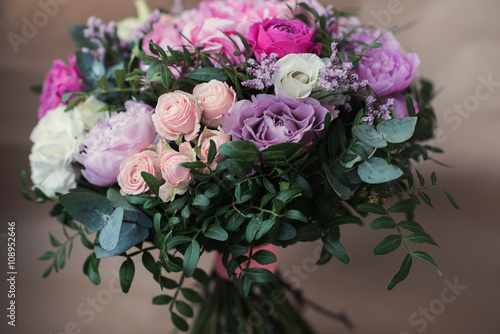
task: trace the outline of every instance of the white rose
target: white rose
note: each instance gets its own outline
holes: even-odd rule
[[[276,96],[277,95],[287,95],[296,98],[305,98],[309,96],[316,85],[318,78],[319,70],[326,66],[318,55],[306,53],[307,54],[288,54],[276,62],[280,69],[273,75]]]
[[[97,121],[106,115],[106,110],[107,105],[103,102],[97,99],[93,96],[87,98],[84,102],[77,105],[74,109],[74,113],[79,113],[85,127],[85,130],[90,130],[91,127],[95,125]]]
[[[31,169],[31,178],[35,187],[40,188],[48,197],[54,197],[56,193],[67,193],[69,189],[76,187],[76,183],[75,179],[76,175],[71,165],[74,154],[77,153],[80,143],[83,137],[84,125],[79,114],[73,111],[65,112],[65,106],[63,105],[48,111],[46,115],[40,120],[33,130],[30,136],[31,141],[34,143],[29,157]]]

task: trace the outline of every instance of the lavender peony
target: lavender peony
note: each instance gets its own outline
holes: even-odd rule
[[[366,54],[367,58],[359,62],[355,70],[361,80],[367,80],[373,91],[377,94],[382,97],[401,92],[408,87],[416,75],[420,61],[418,55],[414,53],[403,55],[400,49],[400,45],[393,35],[390,31],[384,33],[382,30],[378,30],[371,34],[356,34],[355,39],[370,45],[382,34],[385,33],[376,43],[382,43],[381,48],[372,49]],[[365,46],[358,44],[355,47],[357,53],[361,53]]]
[[[120,164],[129,157],[144,150],[153,143],[157,135],[152,120],[151,116],[154,110],[153,108],[141,102],[133,101],[125,102],[126,112],[116,113],[108,116],[98,121],[85,137],[84,142],[84,151],[74,158],[86,168],[82,171],[82,175],[91,183],[98,186],[106,186],[116,181],[120,170]]]
[[[324,128],[324,118],[329,111],[316,100],[312,98],[308,98],[299,100],[286,96],[279,96],[262,94],[252,97],[252,101],[244,100],[238,102],[234,104],[228,113],[223,116],[222,125],[222,129],[228,134],[232,136],[232,140],[245,140],[253,142],[261,151],[272,145],[285,142],[301,142],[307,145],[311,143],[313,139],[313,132],[320,136]]]

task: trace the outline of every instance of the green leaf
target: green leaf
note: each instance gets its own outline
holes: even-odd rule
[[[406,104],[407,110],[409,117],[415,117],[416,115],[416,113],[413,101],[411,97],[410,96],[406,96]]]
[[[134,263],[132,259],[128,258],[127,260],[123,262],[120,268],[119,272],[120,284],[121,288],[124,293],[128,293],[129,290],[134,277],[135,271],[135,267]]]
[[[348,264],[350,261],[349,257],[346,252],[343,246],[338,239],[333,239],[329,234],[327,237],[323,237],[322,239],[324,248],[331,254],[337,258],[340,261],[346,264]]]
[[[160,284],[162,288],[171,289],[176,289],[178,288],[178,284],[175,280],[162,276],[160,278]]]
[[[375,230],[382,229],[392,229],[396,227],[396,225],[392,218],[385,216],[383,216],[376,219],[371,223],[370,228]]]
[[[307,242],[314,241],[319,239],[321,235],[321,231],[320,224],[318,223],[312,223],[301,227],[297,230],[297,241],[302,242]]]
[[[418,170],[415,170],[417,174],[421,187],[425,186],[425,179]]]
[[[401,245],[402,239],[400,235],[390,235],[386,237],[374,248],[373,253],[375,255],[380,255],[387,254],[396,250]]]
[[[235,159],[252,160],[260,153],[257,147],[252,143],[248,141],[231,141],[224,144],[219,147],[219,153]]]
[[[263,283],[272,282],[276,281],[276,278],[273,273],[266,269],[262,268],[246,268],[244,269],[243,270],[244,274],[248,276],[251,280],[257,283]]]
[[[50,238],[50,239],[52,246],[57,247],[61,246],[62,244],[51,234],[49,234]]]
[[[276,240],[282,241],[289,240],[295,238],[297,234],[297,230],[292,225],[287,223],[281,222],[276,236]]]
[[[208,165],[203,162],[199,161],[196,161],[192,162],[186,162],[181,164],[181,166],[186,168],[191,169],[206,168],[207,166]]]
[[[85,235],[84,232],[80,232],[80,235],[82,243],[85,247],[92,250],[93,248],[94,250],[94,245],[88,239]]]
[[[360,218],[355,216],[348,215],[344,215],[342,216],[337,216],[330,219],[325,225],[326,228],[330,228],[336,226],[344,225],[349,224],[353,224],[362,225],[362,222]]]
[[[406,239],[408,241],[416,243],[427,243],[439,247],[438,245],[431,236],[426,233],[421,232],[417,232],[407,236]]]
[[[189,237],[184,235],[178,235],[173,237],[172,237],[167,241],[167,245],[166,249],[169,250],[178,245],[190,242],[193,240]]]
[[[261,226],[262,222],[259,217],[253,217],[248,224],[246,230],[246,234],[245,234],[247,241],[251,243],[254,239]]]
[[[166,295],[162,294],[164,295],[159,295],[154,297],[152,300],[152,304],[155,305],[165,305],[169,304],[172,300],[173,298],[170,296]]]
[[[99,285],[101,281],[97,265],[97,261],[94,255],[92,253],[90,261],[88,261],[88,265],[87,270],[89,280],[95,285]]]
[[[412,232],[421,232],[425,233],[425,232],[422,226],[416,222],[414,221],[403,221],[399,223],[398,222],[398,227],[403,228]]]
[[[443,273],[439,267],[437,265],[432,257],[428,254],[422,251],[416,251],[412,253],[414,254],[413,255],[420,259],[433,265],[436,267],[438,274],[442,279],[444,277]]]
[[[226,241],[228,238],[228,234],[226,230],[225,230],[221,227],[217,225],[210,225],[209,227],[203,234],[208,238],[220,241]]]
[[[418,191],[418,194],[421,199],[428,205],[432,208],[434,209],[434,208],[431,201],[430,197],[425,193],[421,191]]]
[[[353,126],[352,131],[353,135],[354,135],[361,141],[370,146],[377,148],[382,148],[387,146],[387,142],[385,141],[383,137],[373,126],[364,124],[362,125],[357,125]]]
[[[405,279],[408,275],[410,271],[412,263],[412,256],[411,254],[407,254],[404,259],[398,271],[393,277],[390,281],[387,288],[388,290],[392,290],[396,285]]]
[[[304,177],[300,176],[302,175],[297,175],[295,180],[294,185],[293,183],[294,188],[299,188],[303,191],[301,191],[304,196],[304,197],[309,199],[312,198],[313,194],[311,187]],[[263,179],[266,180],[268,179]]]
[[[273,263],[277,261],[277,258],[275,254],[267,250],[260,250],[258,251],[252,255],[251,259],[262,265],[267,265]]]
[[[433,186],[435,186],[437,181],[437,177],[435,172],[434,171],[431,175],[431,181]]]
[[[209,144],[209,148],[207,156],[207,165],[211,165],[214,160],[217,153],[217,148],[215,142],[212,140],[210,140]]]
[[[401,213],[406,213],[414,211],[415,207],[415,204],[413,200],[409,199],[407,199],[399,202],[393,205],[387,210],[388,212]]]
[[[61,252],[58,261],[59,268],[62,269],[64,268],[66,260],[66,246],[63,246],[61,250]]]
[[[331,187],[335,192],[341,199],[346,200],[350,199],[351,195],[351,189],[340,181],[334,173],[334,169],[325,163],[324,164],[323,162],[322,167],[325,173],[327,180]]]
[[[365,203],[357,206],[356,209],[357,211],[364,212],[372,213],[380,215],[386,215],[386,211],[381,205],[373,203]]]
[[[156,277],[160,276],[160,269],[156,261],[152,255],[147,251],[145,251],[142,256],[142,262],[144,267],[151,273],[152,273],[154,277]]]
[[[199,283],[204,285],[208,283],[210,278],[209,277],[202,269],[196,268],[193,277]]]
[[[276,221],[276,219],[268,219],[263,222],[262,223],[255,237],[257,240],[261,238],[263,236],[275,225]]]
[[[193,303],[199,303],[203,301],[203,299],[195,290],[188,288],[183,288],[182,287],[181,292],[185,299]]]
[[[108,85],[108,79],[106,75],[102,75],[97,81],[97,84],[100,89],[104,91],[105,90],[107,89]]]
[[[292,155],[303,146],[303,143],[296,143],[284,142],[286,143],[282,143],[269,146],[269,147],[262,151],[262,154],[269,157],[289,157]]]
[[[87,193],[70,193],[60,196],[61,203],[73,218],[92,230],[96,231],[104,227],[107,223],[106,216],[111,215],[114,209],[112,202],[103,196]]]
[[[395,180],[404,175],[400,168],[395,165],[390,165],[383,159],[378,157],[374,157],[369,160],[362,163],[358,166],[358,173],[361,180],[367,183],[372,184],[379,184],[384,183]]]
[[[179,330],[184,332],[188,331],[189,327],[187,323],[184,318],[180,317],[179,315],[174,312],[171,312],[171,316],[172,322]]]
[[[194,313],[192,308],[186,302],[182,301],[176,301],[175,304],[175,306],[178,312],[182,315],[189,318],[193,317]]]
[[[183,267],[184,276],[188,278],[192,276],[195,270],[199,260],[200,254],[200,247],[199,243],[195,240],[192,240],[186,251],[184,256]]]
[[[457,209],[459,209],[459,206],[458,205],[452,196],[452,195],[447,192],[448,191],[443,190],[443,192],[453,206]]]
[[[48,260],[53,258],[56,254],[56,253],[51,251],[47,251],[47,252],[42,255],[42,256],[37,259],[39,260]]]
[[[50,274],[53,268],[53,265],[50,265],[44,272],[42,276],[44,278],[48,277]]]
[[[210,205],[210,201],[206,196],[202,194],[199,194],[195,196],[195,197],[192,204],[194,206],[207,207]]]
[[[297,195],[300,194],[301,190],[302,189],[292,188],[288,188],[290,189],[286,189],[278,193],[276,197],[276,200],[280,201],[283,203],[287,203],[288,200]]]
[[[415,131],[415,127],[417,122],[417,117],[408,117],[404,118],[399,118],[388,120],[383,121],[378,124],[377,128],[377,132],[382,135],[383,139],[388,142],[393,143],[401,143],[406,141],[410,139]]]
[[[162,64],[160,68],[160,74],[163,86],[168,89],[170,86],[170,85],[172,78],[172,74],[170,70],[165,64]]]
[[[144,180],[148,185],[150,190],[154,193],[158,199],[159,197],[159,189],[161,185],[157,178],[153,175],[143,171],[142,173],[141,171],[141,175]]]
[[[196,69],[189,73],[185,74],[185,77],[195,80],[200,81],[207,82],[213,80],[213,79],[224,82],[228,80],[229,78],[225,71],[221,69],[213,67],[202,67],[204,68],[200,68]]]
[[[239,279],[240,281],[240,287],[242,294],[245,298],[248,297],[249,294],[251,289],[251,282],[250,278],[246,275],[240,275]]]
[[[116,69],[115,72],[115,78],[116,84],[118,87],[119,88],[123,88],[125,84],[126,69]]]
[[[301,211],[295,210],[286,210],[284,214],[286,218],[300,221],[304,223],[308,223],[308,219]]]

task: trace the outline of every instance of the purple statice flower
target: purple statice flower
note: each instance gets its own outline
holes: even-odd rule
[[[358,75],[352,71],[354,66],[351,62],[345,61],[341,63],[337,55],[337,43],[331,43],[332,52],[329,63],[325,67],[320,69],[318,78],[317,87],[321,88],[328,91],[337,91],[340,93],[344,93],[350,91],[356,91],[366,86],[367,81],[360,81]]]
[[[276,63],[278,60],[278,54],[272,52],[268,57],[265,53],[261,53],[261,62],[260,64],[253,59],[249,59],[248,62],[247,72],[255,77],[254,79],[242,82],[242,85],[253,88],[259,90],[273,86],[274,82],[272,78],[275,73],[279,71],[279,67]]]
[[[226,134],[232,135],[232,140],[245,140],[254,143],[260,151],[272,145],[287,142],[311,144],[314,137],[313,132],[320,136],[324,129],[324,121],[326,114],[331,113],[314,98],[296,99],[288,96],[260,94],[252,97],[252,101],[244,100],[236,102],[222,120],[222,128]]]
[[[92,16],[87,19],[87,25],[83,32],[84,36],[91,42],[97,46],[96,53],[97,56],[100,61],[104,61],[106,50],[107,45],[106,38],[116,38],[116,30],[117,22],[111,21],[106,25],[102,20],[102,19]],[[90,52],[86,47],[81,51],[86,52]]]
[[[362,120],[364,124],[373,125],[375,120],[387,120],[392,119],[392,112],[395,101],[393,98],[389,98],[385,104],[380,104],[377,108],[377,100],[372,96],[368,96],[366,100],[366,111]]]
[[[135,154],[147,149],[154,141],[157,134],[151,117],[154,111],[153,108],[141,102],[135,101],[127,101],[125,104],[126,111],[109,115],[98,121],[94,127],[93,126],[83,140],[83,147],[84,151],[75,156],[75,160],[83,165],[82,175],[91,183],[98,186],[107,186],[116,181],[120,170],[119,168],[122,161]]]

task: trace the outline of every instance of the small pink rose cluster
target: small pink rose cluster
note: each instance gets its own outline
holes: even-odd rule
[[[122,194],[135,195],[143,193],[149,190],[141,175],[143,171],[155,176],[164,183],[160,188],[159,195],[162,200],[166,202],[174,199],[175,195],[185,193],[194,181],[189,169],[180,165],[184,163],[199,160],[206,163],[208,159],[208,153],[211,140],[216,145],[217,152],[214,160],[209,167],[213,168],[225,157],[218,153],[219,147],[231,139],[220,127],[222,116],[227,113],[236,101],[236,92],[225,83],[215,80],[206,83],[199,84],[195,87],[192,94],[182,91],[171,92],[160,96],[155,111],[151,117],[157,133],[164,138],[156,147],[156,151],[148,150],[134,155],[121,163],[118,181]],[[179,144],[183,139],[178,151],[171,148],[167,141],[174,141]],[[206,127],[201,132],[202,124]]]

